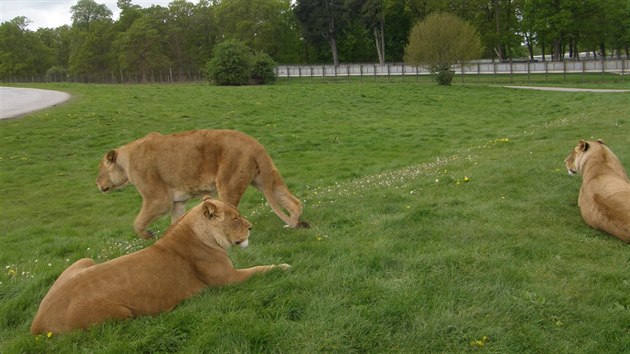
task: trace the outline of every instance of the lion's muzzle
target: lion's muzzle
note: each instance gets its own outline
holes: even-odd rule
[[[248,239],[244,239],[246,240],[239,241],[235,241],[235,244],[240,246],[242,248],[247,248],[248,246]]]

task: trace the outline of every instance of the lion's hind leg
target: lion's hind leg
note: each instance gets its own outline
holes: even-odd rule
[[[153,234],[147,229],[149,225],[160,217],[168,213],[173,207],[173,202],[167,196],[157,200],[148,201],[146,197],[144,197],[141,209],[134,222],[134,231],[141,237],[145,239],[149,239],[153,237]]]
[[[49,291],[52,292],[61,285],[76,274],[84,269],[95,265],[95,263],[92,259],[88,258],[84,258],[78,260],[61,273],[61,274],[54,283]]]

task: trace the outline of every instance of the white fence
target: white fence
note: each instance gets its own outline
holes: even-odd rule
[[[621,59],[619,60],[604,60],[598,61],[592,60],[551,62],[553,61],[527,62],[510,62],[478,63],[462,66],[454,66],[455,74],[473,74],[477,75],[500,74],[547,74],[580,73],[613,73],[623,75],[630,74],[630,60]],[[393,63],[384,65],[372,64],[345,64],[337,66],[331,65],[281,65],[276,68],[278,77],[359,77],[382,76],[405,76],[426,75],[430,73],[425,68]]]

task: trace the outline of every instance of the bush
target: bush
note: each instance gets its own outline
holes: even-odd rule
[[[254,57],[254,65],[252,70],[251,77],[253,81],[258,82],[262,84],[269,84],[274,83],[277,79],[276,72],[275,74],[276,63],[270,56],[263,52],[258,52]]]
[[[207,62],[206,67],[208,79],[218,85],[270,84],[275,82],[277,78],[275,72],[276,63],[270,56],[262,52],[254,54],[252,50],[243,43],[235,40],[227,40],[217,45],[213,51],[213,55],[210,61]]]
[[[244,85],[248,83],[250,79],[254,61],[252,52],[244,43],[233,40],[228,40],[219,44],[214,48],[211,60],[207,62],[206,68],[209,79],[219,85]]]

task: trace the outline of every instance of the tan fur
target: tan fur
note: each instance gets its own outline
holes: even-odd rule
[[[581,140],[565,160],[566,168],[570,174],[580,173],[583,177],[578,200],[578,204],[585,222],[592,227],[602,230],[626,242],[630,242],[630,181],[625,170],[616,156],[601,140],[593,141],[587,141]]]
[[[155,220],[170,211],[172,224],[185,212],[185,202],[193,197],[205,194],[209,194],[235,206],[239,204],[241,198],[250,184],[262,192],[275,213],[290,227],[308,227],[308,223],[300,221],[302,210],[301,202],[290,193],[271,158],[263,146],[253,138],[241,132],[228,130],[196,130],[177,134],[165,135],[152,133],[107,153],[101,161],[96,182],[99,189],[104,192],[132,183],[143,197],[142,207],[134,223],[134,229],[139,236],[146,238],[152,237],[152,233],[146,229]],[[286,209],[290,215],[285,214],[282,208]]]
[[[235,208],[221,201],[205,200],[187,213],[166,231],[165,236],[149,247],[134,253],[117,258],[101,264],[95,264],[93,260],[85,258],[74,263],[61,274],[42,301],[31,327],[32,334],[61,333],[76,329],[84,329],[91,325],[111,319],[122,319],[143,315],[150,315],[171,310],[180,302],[209,286],[220,286],[244,281],[254,274],[278,267],[288,269],[288,264],[260,266],[244,269],[234,269],[225,249],[234,244],[242,244],[248,240],[251,224],[239,214]]]

